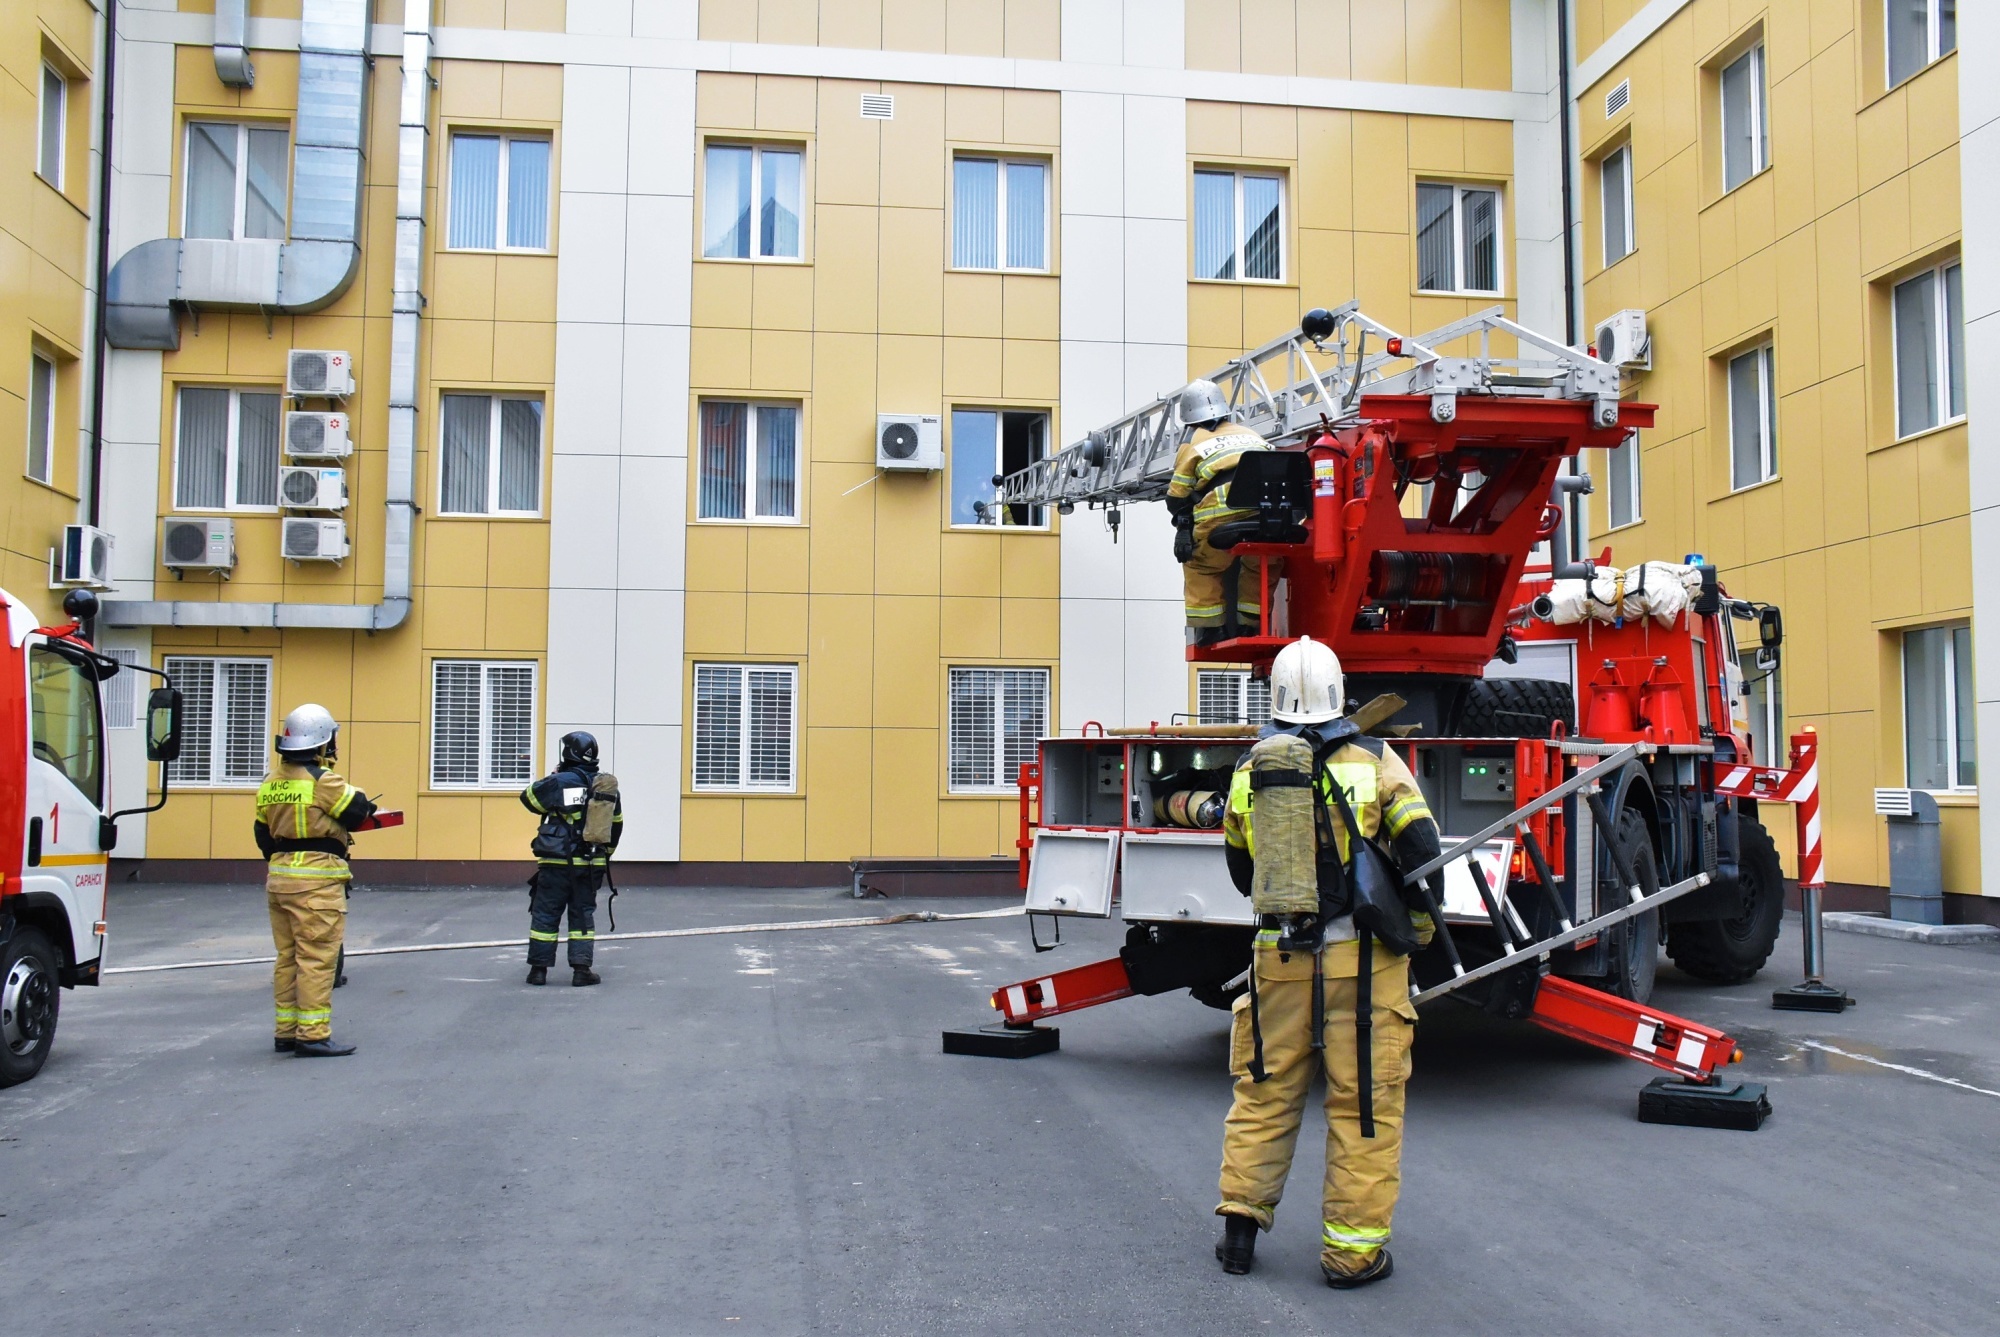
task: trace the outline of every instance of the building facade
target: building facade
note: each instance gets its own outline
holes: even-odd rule
[[[175,767],[171,805],[120,842],[162,870],[251,858],[249,803],[276,717],[311,698],[343,719],[342,767],[412,819],[364,848],[411,878],[474,878],[522,855],[529,828],[513,797],[570,728],[596,731],[627,796],[626,857],[682,881],[832,879],[852,856],[983,857],[1012,851],[1015,769],[1040,731],[1254,707],[1249,683],[1188,671],[1166,517],[1155,508],[1062,516],[997,505],[991,480],[1350,296],[1378,320],[1414,333],[1490,305],[1579,343],[1612,311],[1644,309],[1654,352],[1629,393],[1661,404],[1660,425],[1603,469],[1589,524],[1624,560],[1705,552],[1737,593],[1783,604],[1791,643],[1766,722],[1825,734],[1830,875],[1863,887],[1887,881],[1873,787],[1917,782],[1943,795],[1951,890],[1978,890],[1972,527],[1964,387],[1976,381],[1978,286],[1960,280],[1959,73],[1975,38],[1891,31],[1879,0],[1814,7],[1583,1],[919,0],[152,0],[118,5],[103,430],[74,415],[92,366],[89,192],[79,197],[68,328],[19,302],[18,339],[55,356],[58,436],[102,457],[100,523],[117,539],[101,639],[173,673],[195,699],[198,743]],[[25,482],[8,545],[8,587],[40,598],[62,523],[89,518],[86,476],[73,497]],[[27,89],[35,43],[83,89],[103,17],[49,0],[9,72]],[[135,730],[113,731],[121,794],[147,784]],[[352,394],[300,383],[324,350],[345,353]],[[922,465],[881,468],[886,430]],[[89,143],[88,93],[72,91],[69,114]],[[1927,374],[1897,355],[1928,336]]]

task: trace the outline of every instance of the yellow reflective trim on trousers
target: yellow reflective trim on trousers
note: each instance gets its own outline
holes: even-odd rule
[[[1331,1222],[1324,1222],[1323,1243],[1328,1247],[1339,1250],[1357,1252],[1370,1252],[1380,1248],[1387,1243],[1390,1237],[1390,1230],[1386,1227],[1350,1227]]]
[[[276,1018],[280,1021],[292,1020],[297,1017],[298,1013],[296,1009],[288,1008],[276,1008]]]
[[[1255,941],[1260,945],[1275,947],[1281,935],[1281,931],[1274,928],[1258,930],[1255,936]]]
[[[591,931],[585,931],[571,930],[569,937],[572,941],[579,940],[593,940],[597,935]]]
[[[558,935],[553,932],[544,932],[531,929],[529,933],[530,940],[553,942],[558,941]]]
[[[302,1010],[296,1013],[296,1019],[301,1025],[330,1020],[332,1009]]]

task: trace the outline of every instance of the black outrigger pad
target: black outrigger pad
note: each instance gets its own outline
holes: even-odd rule
[[[1808,981],[1784,990],[1773,991],[1772,1002],[1774,1009],[1832,1013],[1839,1013],[1854,1005],[1855,1000],[1843,991],[1816,981]]]
[[[1766,1085],[1750,1083],[1697,1083],[1663,1076],[1648,1083],[1639,1094],[1638,1121],[1647,1123],[1756,1131],[1771,1112]]]
[[[1060,1028],[1037,1026],[1013,1028],[1001,1023],[981,1027],[943,1031],[943,1053],[1018,1059],[1058,1051]]]

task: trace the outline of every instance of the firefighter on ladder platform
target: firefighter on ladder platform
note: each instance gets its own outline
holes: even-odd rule
[[[1398,1193],[1404,1093],[1417,1014],[1409,1000],[1408,959],[1356,927],[1357,852],[1350,831],[1365,840],[1386,839],[1401,870],[1412,870],[1441,850],[1437,827],[1413,776],[1396,753],[1343,718],[1345,679],[1333,649],[1306,637],[1280,650],[1271,672],[1273,726],[1245,758],[1233,777],[1225,820],[1225,849],[1232,878],[1259,914],[1248,992],[1234,1004],[1231,1051],[1234,1097],[1225,1127],[1218,1213],[1226,1222],[1215,1252],[1226,1273],[1250,1271],[1257,1232],[1270,1229],[1290,1166],[1314,1070],[1324,1067],[1328,1126],[1321,1265],[1327,1285],[1345,1290],[1389,1277],[1393,1265],[1386,1246]],[[1427,915],[1414,912],[1402,925],[1402,950],[1428,942],[1435,926]]]
[[[1209,540],[1218,526],[1253,513],[1228,507],[1225,491],[1243,454],[1269,446],[1258,434],[1229,422],[1230,410],[1221,389],[1211,380],[1195,380],[1180,393],[1179,414],[1182,423],[1198,428],[1179,449],[1165,502],[1175,527],[1174,554],[1183,567],[1185,615],[1198,645],[1257,632],[1260,609],[1260,558],[1211,547]]]

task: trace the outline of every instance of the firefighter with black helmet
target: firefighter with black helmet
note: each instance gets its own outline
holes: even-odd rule
[[[308,703],[287,714],[276,743],[280,763],[264,779],[256,795],[254,837],[267,862],[267,899],[277,956],[272,979],[276,1012],[275,1049],[300,1057],[347,1056],[356,1049],[331,1040],[331,1001],[344,934],[352,833],[377,811],[372,800],[327,767],[337,756],[337,723],[326,708]]]
[[[1227,1224],[1215,1252],[1226,1273],[1250,1272],[1258,1230],[1269,1230],[1286,1180],[1315,1072],[1325,1070],[1327,1134],[1320,1265],[1327,1285],[1344,1290],[1387,1278],[1393,1265],[1386,1245],[1399,1192],[1404,1093],[1417,1014],[1409,1002],[1408,960],[1357,926],[1358,895],[1348,883],[1359,857],[1354,838],[1381,841],[1405,875],[1441,848],[1436,824],[1411,772],[1394,750],[1344,719],[1344,675],[1332,647],[1304,638],[1279,651],[1271,670],[1273,722],[1232,777],[1224,824],[1228,870],[1259,918],[1248,991],[1235,1002],[1231,1050],[1234,1095],[1225,1126],[1218,1213]],[[1430,915],[1414,908],[1405,917],[1402,951],[1428,942],[1435,927]]]
[[[597,740],[589,732],[575,731],[561,738],[558,769],[521,791],[522,804],[542,819],[531,847],[538,866],[531,884],[531,923],[528,946],[528,985],[544,986],[548,968],[554,964],[558,928],[568,914],[568,956],[574,987],[596,985],[602,977],[593,970],[596,893],[608,875],[609,859],[622,834],[622,807],[615,777],[599,769]]]

